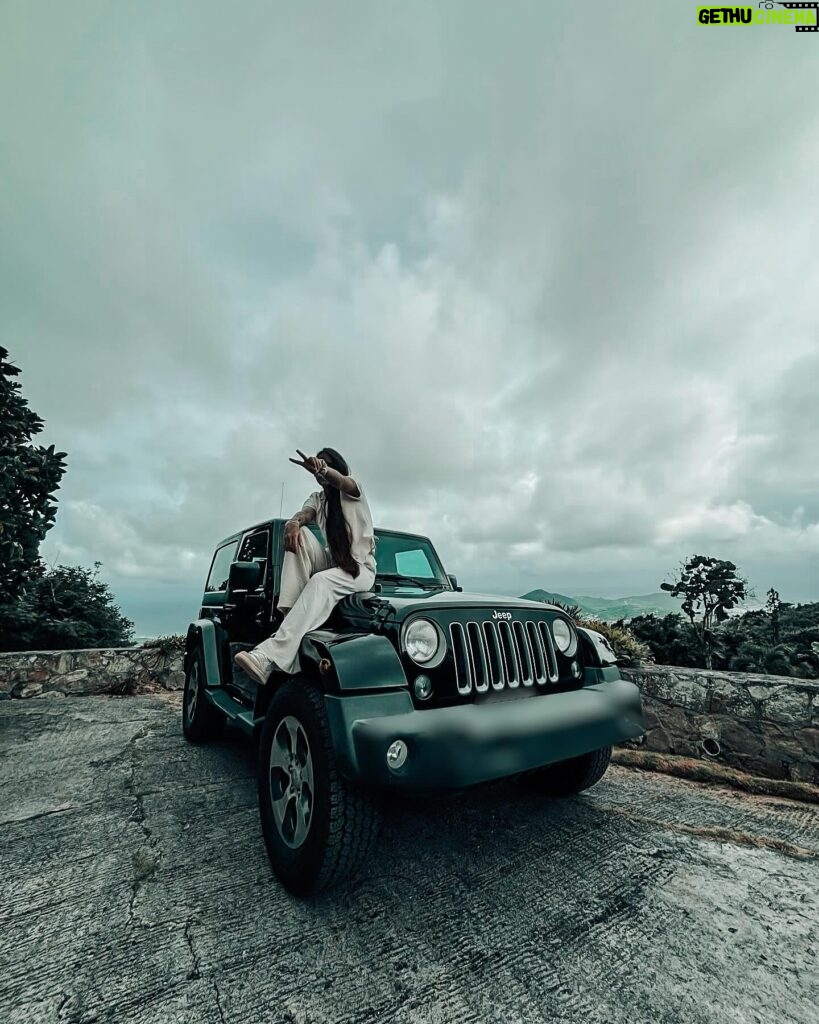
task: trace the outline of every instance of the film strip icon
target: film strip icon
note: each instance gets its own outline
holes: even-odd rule
[[[816,13],[816,24],[810,25],[795,25],[796,32],[811,32],[816,33],[819,29],[819,0],[814,0],[814,2],[782,2],[778,0],[777,6],[793,10],[813,9]],[[768,3],[758,5],[762,7],[768,8]]]

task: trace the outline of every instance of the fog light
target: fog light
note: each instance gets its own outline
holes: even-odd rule
[[[581,678],[582,671],[581,667],[577,661],[573,661],[571,664],[571,673],[574,678],[577,679]]]
[[[402,740],[396,740],[388,748],[386,757],[389,768],[396,770],[401,768],[407,760],[408,750],[406,743]]]
[[[414,682],[414,690],[415,694],[419,699],[424,700],[428,699],[432,693],[432,683],[428,676],[424,675],[419,675]]]

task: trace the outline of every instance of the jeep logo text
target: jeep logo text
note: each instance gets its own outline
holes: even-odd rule
[[[512,613],[507,611],[497,611],[497,610],[492,613],[492,618],[496,620],[511,620],[512,616]]]

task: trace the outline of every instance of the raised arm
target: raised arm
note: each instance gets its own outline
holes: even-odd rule
[[[354,479],[341,473],[327,465],[326,461],[316,456],[307,456],[297,449],[300,460],[291,458],[290,461],[300,466],[312,474],[320,484],[334,487],[355,498],[360,497],[360,491]]]
[[[360,492],[358,486],[352,477],[342,475],[341,473],[326,464],[323,460],[319,460],[321,467],[315,475],[317,481],[322,484],[326,484],[336,488],[351,496],[356,498],[360,497]]]

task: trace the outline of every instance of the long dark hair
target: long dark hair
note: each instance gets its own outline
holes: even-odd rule
[[[348,527],[343,515],[339,490],[334,487],[327,487],[324,493],[326,504],[326,538],[335,565],[347,572],[354,578],[358,577],[360,570],[358,563],[353,559],[351,552],[351,539]],[[345,476],[349,475],[349,466],[339,452],[329,447],[323,447],[317,455],[326,461],[329,466]]]

